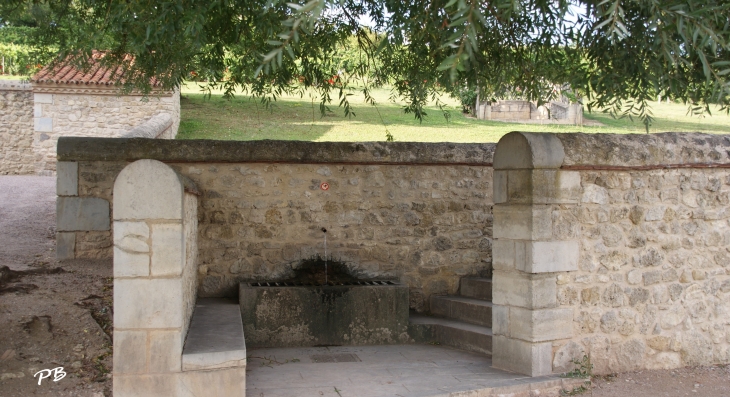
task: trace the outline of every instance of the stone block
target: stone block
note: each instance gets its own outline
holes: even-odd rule
[[[511,170],[507,171],[507,202],[511,204],[532,204],[534,197],[534,192],[533,187],[537,188],[539,186],[532,183],[533,170],[527,169],[522,170]],[[544,170],[554,175],[558,170]]]
[[[126,222],[118,221],[114,223],[114,277],[132,277],[149,276],[150,272],[150,264],[148,238],[149,240],[149,228],[147,224],[143,222]]]
[[[557,303],[557,282],[554,276],[547,277],[516,272],[512,273],[501,271],[495,271],[493,275],[493,303],[496,305],[503,305],[515,307],[523,307],[528,309],[551,308],[556,307]]]
[[[34,117],[42,117],[43,114],[42,109],[42,104],[34,104]]]
[[[114,330],[114,351],[117,353],[113,355],[113,368],[114,374],[139,374],[147,372],[147,332],[142,330]]]
[[[114,279],[114,322],[115,328],[177,328],[183,325],[183,309],[182,284],[179,278],[168,279]]]
[[[496,169],[493,173],[493,200],[495,204],[504,203],[508,202],[507,185],[507,178],[508,171],[496,171]]]
[[[246,366],[246,350],[242,320],[240,309],[237,304],[222,299],[205,298],[198,300],[193,315],[182,355],[182,371],[205,370],[233,367]]]
[[[110,230],[109,202],[101,198],[85,197],[57,197],[57,231],[103,231]]]
[[[527,273],[542,273],[572,271],[578,270],[578,264],[580,253],[580,243],[577,241],[535,241],[531,242],[519,241],[515,241],[515,265],[516,269]]]
[[[557,196],[553,202],[560,203],[579,203],[581,196],[581,179],[580,172],[576,171],[557,171]]]
[[[118,176],[114,185],[114,220],[139,220],[154,219],[177,220],[182,219],[183,194],[184,194],[182,181],[176,172],[164,163],[154,160],[139,160],[124,168]]]
[[[117,375],[115,372],[113,383],[113,396],[118,397],[174,397],[181,396],[189,397],[206,396],[213,395],[208,393],[190,394],[183,390],[184,395],[179,392],[179,379],[180,374],[163,374],[141,375]]]
[[[492,241],[492,254],[493,268],[497,270],[512,270],[516,269],[515,262],[515,244],[522,242],[514,240],[501,238],[503,239],[496,239]]]
[[[151,272],[153,276],[172,275],[178,275],[182,274],[185,254],[185,249],[183,229],[183,224],[153,224],[151,227],[151,241],[152,245],[151,266]]]
[[[493,305],[492,310],[492,331],[494,335],[501,335],[508,336],[509,330],[509,307],[500,305]]]
[[[60,161],[56,163],[57,177],[57,196],[78,196],[78,162],[66,162]]]
[[[75,259],[75,252],[76,232],[56,232],[56,256],[58,260]]]
[[[562,339],[566,339],[572,337],[573,325],[573,310],[569,308],[563,308],[532,310],[516,307],[511,307],[509,317],[509,336],[515,338],[531,342],[541,342]]]
[[[39,132],[53,132],[53,119],[51,118],[35,117],[34,120],[34,131]]]
[[[460,278],[460,295],[464,297],[485,300],[491,302],[492,298],[492,280],[487,278],[465,277]]]
[[[145,277],[150,275],[150,259],[148,254],[138,254],[132,253],[122,250],[117,247],[114,247],[113,273],[115,277]]]
[[[535,169],[550,168],[557,169],[562,166],[565,155],[563,144],[554,134],[517,132],[512,132],[502,137],[497,145],[494,156],[493,165],[495,170],[512,169]]]
[[[553,169],[537,169],[533,170],[519,170],[495,171],[495,175],[499,173],[506,173],[506,177],[501,177],[507,181],[503,183],[507,191],[503,193],[504,201],[513,204],[572,204],[578,204],[581,194],[580,173],[573,171],[561,171]],[[498,187],[495,183],[495,193]]]
[[[492,303],[479,300],[466,299],[459,296],[442,296],[432,295],[430,301],[431,314],[438,315],[472,324],[488,327],[492,328]]]
[[[581,200],[582,203],[592,203],[597,204],[604,205],[608,204],[609,198],[608,191],[603,187],[593,184],[589,184],[584,188]]]
[[[550,375],[552,372],[552,342],[538,343],[532,343],[506,337],[495,335],[493,343],[493,354],[492,359],[493,367],[500,369],[524,374],[532,377]]]
[[[149,348],[150,350],[149,373],[155,373],[181,372],[181,362],[183,339],[181,330],[155,330],[149,332]]]
[[[149,253],[150,249],[149,245],[150,229],[146,222],[136,222],[114,221],[114,245],[124,251],[137,254],[145,254]]]
[[[34,93],[33,97],[34,103],[35,104],[53,104],[53,94],[48,94]]]
[[[200,396],[213,397],[244,397],[246,394],[246,375],[245,366],[235,368],[214,370],[215,371],[197,371],[185,372],[180,375],[179,388],[179,397],[196,397]]]
[[[552,237],[552,208],[548,205],[507,205],[502,204],[493,206],[493,235],[495,239],[505,238],[519,240],[550,240]]]

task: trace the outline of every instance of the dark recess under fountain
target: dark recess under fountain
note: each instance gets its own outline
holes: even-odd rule
[[[247,347],[291,347],[406,343],[409,339],[407,332],[409,303],[407,287],[386,279],[368,279],[359,277],[344,263],[315,256],[293,267],[290,276],[278,280],[245,282],[239,285],[239,298]]]

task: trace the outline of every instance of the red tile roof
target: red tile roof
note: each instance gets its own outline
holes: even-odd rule
[[[81,70],[70,64],[70,61],[66,61],[51,69],[49,64],[33,76],[30,80],[34,83],[76,84],[95,85],[103,85],[107,86],[114,85],[118,82],[124,83],[124,68],[120,66],[115,68],[110,68],[102,66],[98,61],[106,55],[102,52],[95,51],[92,55],[88,72]],[[153,87],[158,87],[161,83],[154,77],[151,81]],[[133,60],[132,56],[127,55],[124,60],[129,61]]]

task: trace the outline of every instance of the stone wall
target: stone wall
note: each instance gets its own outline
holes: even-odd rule
[[[597,374],[647,368],[672,368],[730,362],[730,213],[727,208],[730,201],[730,137],[695,134],[662,134],[650,136],[581,136],[571,135],[560,137],[566,149],[564,168],[580,171],[582,194],[579,207],[571,211],[554,213],[566,226],[566,233],[581,239],[581,250],[578,270],[558,277],[558,299],[560,306],[573,308],[574,336],[568,343],[556,343],[555,370],[560,371],[569,367],[566,358],[589,352]]]
[[[179,125],[180,115],[179,90],[172,93],[152,94],[148,97],[134,95],[118,96],[118,92],[112,87],[101,87],[91,88],[86,86],[68,85],[31,84],[18,81],[0,81],[0,174],[27,174],[52,175],[56,170],[56,145],[60,136],[105,137],[118,137],[126,134],[163,139],[175,139]]]
[[[34,84],[34,145],[38,158],[36,165],[36,173],[55,172],[56,150],[58,138],[62,136],[95,137],[118,137],[162,113],[168,113],[174,122],[171,128],[163,138],[171,139],[176,136],[180,117],[179,90],[172,93],[151,94],[147,97],[136,95],[126,95],[120,96],[114,87],[93,88],[64,85]]]
[[[124,139],[62,139],[59,143],[59,161],[78,163],[78,193],[80,197],[95,197],[111,202],[113,184],[117,174],[131,161],[142,158],[152,158],[162,161],[193,181],[201,190],[198,212],[198,264],[201,296],[235,295],[240,280],[273,280],[286,277],[302,260],[325,254],[323,227],[327,229],[327,258],[347,263],[351,271],[362,277],[396,279],[410,286],[411,307],[419,311],[428,310],[428,295],[456,292],[460,276],[488,274],[491,268],[492,144],[360,143],[177,141],[159,141]],[[111,256],[111,237],[107,231],[76,231],[75,257]]]
[[[162,141],[131,139],[63,138],[59,141],[59,159],[69,171],[75,163],[78,186],[70,202],[95,199],[110,203],[115,177],[130,161],[146,158],[162,161],[198,186],[198,291],[201,296],[228,295],[239,280],[267,280],[284,278],[301,260],[324,254],[323,227],[327,229],[327,258],[344,261],[354,272],[365,277],[394,278],[410,286],[411,308],[427,312],[429,295],[455,293],[461,276],[490,273],[493,266],[493,365],[534,376],[573,369],[572,360],[588,355],[598,374],[645,368],[664,368],[730,362],[730,211],[730,137],[699,134],[618,135],[509,133],[498,145],[474,144]],[[71,252],[74,257],[111,256],[111,231],[90,229],[86,225],[103,225],[101,218],[89,223],[76,222],[69,238],[58,238],[59,252]],[[73,239],[70,250],[60,245]]]
[[[651,368],[672,368],[730,362],[730,280],[728,248],[730,244],[730,137],[699,134],[673,134],[638,135],[509,133],[499,141],[494,158],[494,329],[494,366],[534,375],[573,370],[573,360],[589,355],[596,374]]]
[[[0,175],[15,174],[28,174],[34,172],[35,154],[33,150],[33,97],[30,84],[23,83],[19,81],[0,81]]]

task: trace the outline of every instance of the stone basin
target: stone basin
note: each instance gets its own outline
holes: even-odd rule
[[[408,318],[409,310],[408,287],[391,281],[362,281],[332,282],[326,285],[290,282],[246,282],[239,285],[239,300],[247,347],[294,347],[393,344],[408,342]]]

